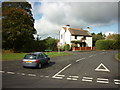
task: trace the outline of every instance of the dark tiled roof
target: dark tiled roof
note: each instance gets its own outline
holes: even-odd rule
[[[72,35],[83,36],[91,36],[90,32],[86,30],[81,29],[83,28],[79,29],[71,28],[69,30]]]

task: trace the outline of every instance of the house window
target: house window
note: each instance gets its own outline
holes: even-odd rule
[[[77,36],[75,36],[75,39],[77,39]]]
[[[63,36],[61,33],[61,38],[62,40]]]
[[[82,37],[85,39],[86,39],[86,36]]]

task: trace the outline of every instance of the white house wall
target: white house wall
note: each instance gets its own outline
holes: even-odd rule
[[[87,48],[88,47],[92,47],[92,37],[86,37]]]
[[[71,36],[71,41],[78,40],[82,40],[80,39],[84,37],[82,36],[77,36],[77,39],[75,39],[75,36]]]
[[[60,46],[62,46],[64,44],[65,40],[65,30],[62,28],[60,31]],[[62,39],[61,37],[62,34]]]
[[[70,45],[71,43],[71,36],[70,38],[71,34],[68,29],[65,33],[65,43]]]

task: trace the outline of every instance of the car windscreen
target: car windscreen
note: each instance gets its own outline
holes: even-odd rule
[[[24,59],[36,59],[37,57],[37,55],[33,54],[28,54],[26,55],[25,55]]]

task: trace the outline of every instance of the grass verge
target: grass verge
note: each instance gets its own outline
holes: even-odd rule
[[[120,60],[120,53],[119,53],[115,55],[115,57],[119,62]]]
[[[2,56],[2,60],[19,60],[23,59],[24,55],[28,53],[3,53]],[[58,52],[60,53],[56,52],[45,52],[45,54],[46,54],[50,57],[63,56],[68,55],[72,55],[70,53],[64,52]]]

